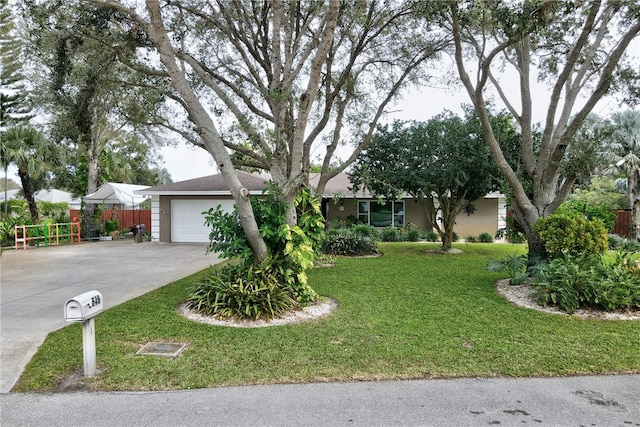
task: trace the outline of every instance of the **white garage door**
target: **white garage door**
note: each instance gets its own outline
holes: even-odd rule
[[[204,225],[204,216],[202,213],[214,208],[218,205],[222,205],[223,210],[231,212],[234,206],[233,200],[171,200],[171,241],[176,243],[209,242],[209,237],[210,229]]]

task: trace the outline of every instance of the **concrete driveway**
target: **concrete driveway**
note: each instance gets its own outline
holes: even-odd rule
[[[90,290],[96,290],[102,293],[105,309],[109,308],[203,269],[218,262],[216,254],[205,255],[206,244],[137,243],[133,240],[113,241],[90,242],[64,246],[33,248],[25,250],[5,250],[0,257],[0,393],[6,393],[10,391],[28,362],[49,333],[67,325],[63,317],[63,306],[68,299]]]

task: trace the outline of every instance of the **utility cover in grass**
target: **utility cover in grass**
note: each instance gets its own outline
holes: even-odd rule
[[[173,358],[177,357],[186,347],[186,344],[182,343],[172,343],[154,342],[150,342],[143,346],[136,354],[141,355],[149,355]]]

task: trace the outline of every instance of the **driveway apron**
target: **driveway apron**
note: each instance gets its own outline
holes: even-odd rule
[[[84,242],[79,244],[3,251],[0,257],[0,393],[6,393],[10,391],[28,362],[49,333],[67,325],[64,319],[63,306],[68,299],[90,290],[98,290],[102,295],[105,310],[109,308],[201,270],[220,261],[215,254],[206,255],[206,244],[137,243],[133,240],[114,241]]]

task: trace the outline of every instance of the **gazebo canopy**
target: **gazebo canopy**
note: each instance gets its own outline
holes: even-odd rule
[[[111,183],[109,182],[104,184],[94,193],[86,195],[84,198],[85,203],[122,204],[129,208],[134,208],[149,198],[142,195],[138,195],[134,194],[134,191],[149,188],[148,186],[117,183]]]

